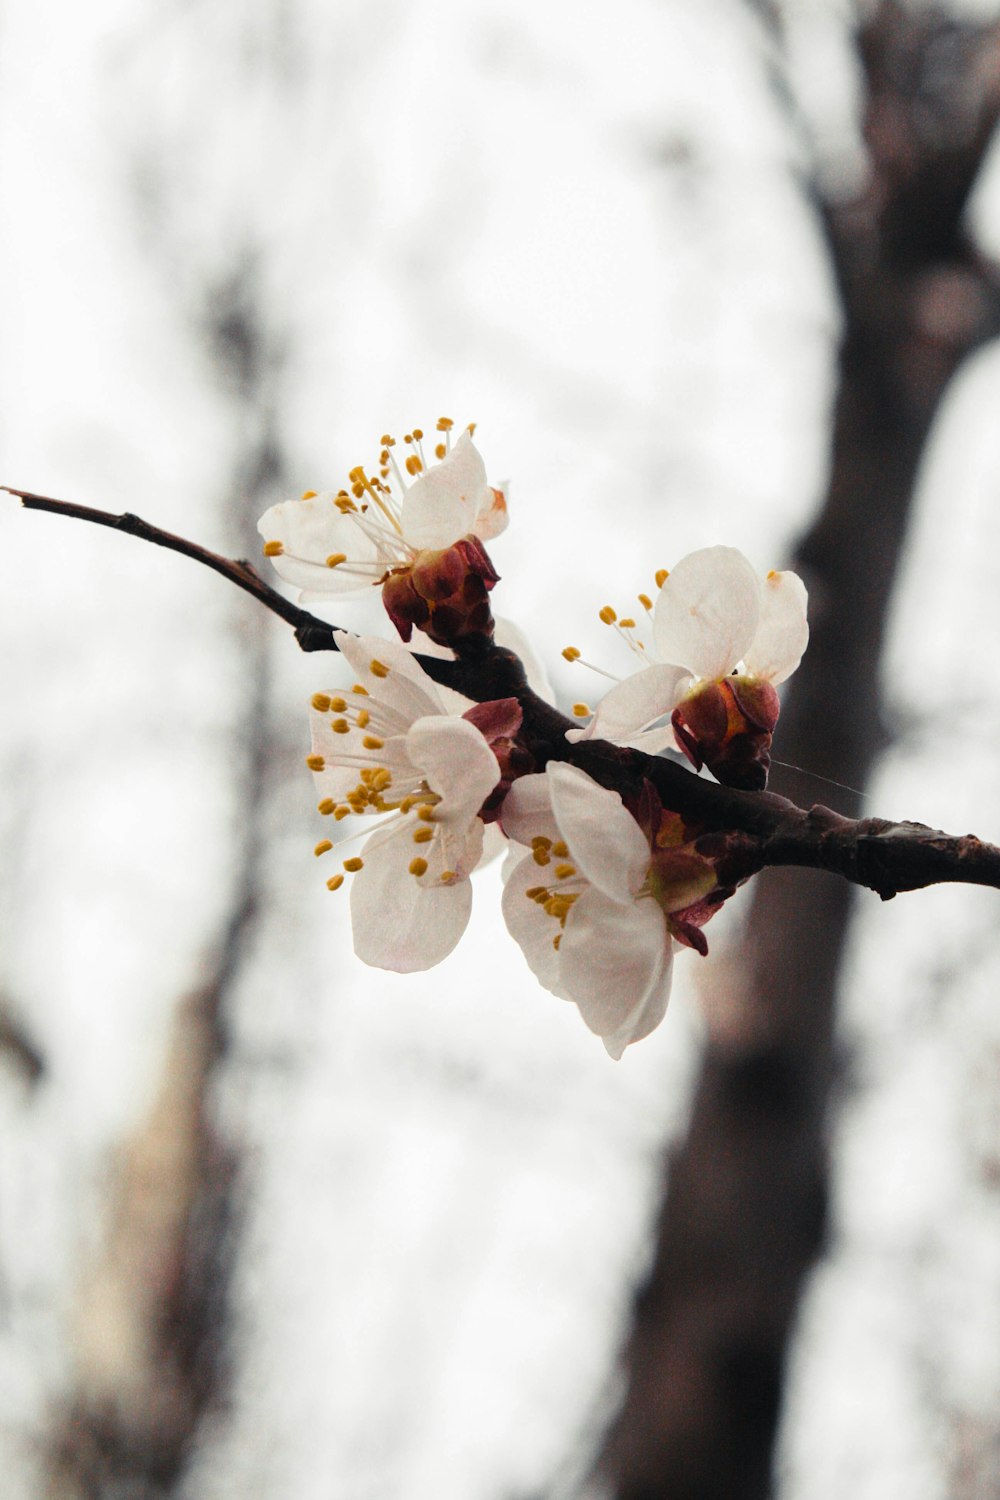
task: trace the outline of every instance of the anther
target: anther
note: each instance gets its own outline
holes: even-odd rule
[[[366,728],[370,721],[370,715],[367,709],[362,709],[358,711],[356,721],[358,727],[362,729]]]
[[[386,678],[389,673],[389,668],[383,663],[377,659],[372,659],[370,663],[370,670],[373,676],[380,679]]]
[[[562,650],[562,656],[569,662],[573,662],[579,659],[581,654],[578,648],[572,646],[568,646]]]
[[[362,858],[358,856],[354,856],[344,861],[343,866],[344,870],[350,873],[354,873],[362,869],[364,863]]]
[[[317,805],[317,809],[323,816],[333,814],[336,804],[332,798],[325,798]]]
[[[270,557],[280,556],[284,551],[284,547],[282,542],[278,540],[266,541],[263,546],[263,555]]]
[[[419,877],[426,873],[428,867],[427,860],[416,856],[410,863],[408,868],[410,874]]]
[[[599,617],[602,622],[608,625],[614,624],[617,619],[616,611],[609,605],[602,608],[599,612]]]
[[[384,745],[384,741],[376,735],[365,735],[362,742],[365,749],[374,750],[381,749]]]
[[[338,696],[330,699],[328,707],[335,713],[342,713],[346,711],[347,706],[346,702],[343,698]]]
[[[426,843],[433,839],[434,835],[434,830],[426,826],[421,826],[416,829],[412,836],[413,842],[418,843]]]
[[[651,599],[645,593],[640,593],[637,597],[639,602],[646,611],[651,612],[653,607]]]
[[[436,814],[433,806],[429,804],[423,804],[417,807],[416,812],[417,818],[424,822],[433,822]]]
[[[331,569],[335,568],[347,560],[347,555],[343,553],[335,553],[328,555],[325,561],[326,567]]]
[[[306,757],[306,764],[308,768],[316,772],[322,772],[325,768],[325,761],[323,756],[316,754],[311,754]]]
[[[314,855],[318,857],[332,849],[333,845],[331,840],[325,839],[317,843],[314,849]]]
[[[437,421],[436,427],[438,431],[446,432],[451,430],[454,425],[453,420],[447,417],[442,416]]]
[[[619,624],[621,629],[625,630],[636,629],[636,621],[630,617],[620,619]]]
[[[342,718],[336,718],[331,723],[331,728],[334,733],[339,734],[345,734],[349,732],[350,727],[348,721]]]
[[[302,493],[301,498],[303,501],[308,500],[317,496],[317,492],[313,490],[307,490]]]
[[[311,704],[312,708],[320,712],[326,712],[330,710],[331,706],[331,699],[326,695],[322,693],[315,693],[311,699]]]
[[[365,696],[369,696],[368,691],[362,684],[354,684],[351,690],[353,694]]]
[[[592,711],[587,704],[580,702],[574,704],[572,710],[575,717],[581,718],[590,716]]]
[[[558,858],[566,858],[569,852],[568,847],[564,841],[560,840],[551,845],[551,853]]]
[[[550,863],[550,856],[547,850],[543,847],[539,846],[534,849],[532,857],[536,864],[543,867]]]
[[[662,587],[669,575],[668,569],[660,568],[655,574],[655,581],[657,588],[662,588]]]
[[[556,866],[554,872],[557,879],[562,880],[567,879],[576,874],[576,867],[569,863],[564,863]]]
[[[326,883],[327,887],[330,891],[336,891],[344,884],[344,877],[342,873],[338,873],[328,879]]]

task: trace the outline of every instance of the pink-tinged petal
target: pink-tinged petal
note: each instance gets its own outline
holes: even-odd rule
[[[569,911],[559,950],[559,981],[578,1006],[588,1027],[602,1038],[619,1038],[641,1015],[644,1005],[661,978],[666,954],[670,953],[670,939],[662,912],[653,899],[643,899],[624,907],[607,899],[595,889],[586,890]]]
[[[807,620],[807,591],[801,579],[793,571],[772,572],[763,580],[761,616],[755,637],[744,658],[748,673],[762,677],[773,684],[784,682],[797,668],[808,643],[809,631]]]
[[[550,785],[546,774],[529,774],[517,779],[504,799],[500,814],[501,827],[508,838],[527,847],[535,837],[544,837],[555,843],[561,836],[553,814]]]
[[[404,715],[407,723],[418,717],[441,712],[442,704],[435,684],[424,672],[411,653],[401,642],[337,631],[333,637],[343,657],[370,695]]]
[[[641,669],[610,689],[598,705],[587,736],[607,739],[616,744],[631,743],[635,736],[645,731],[658,719],[670,713],[690,680],[690,674],[685,668],[666,664],[657,663]],[[664,742],[669,743],[673,736],[668,734]]]
[[[363,868],[351,878],[350,904],[355,952],[365,964],[401,973],[427,970],[443,960],[454,948],[464,932],[471,911],[472,891],[468,879],[445,886],[428,883],[428,876],[417,878],[408,872],[414,850],[406,822],[374,833],[362,848]]]
[[[407,542],[418,548],[445,548],[473,531],[476,517],[485,501],[487,488],[485,466],[468,432],[464,432],[446,457],[420,475],[408,489],[403,500],[401,525]]]
[[[487,486],[484,498],[471,529],[481,540],[489,540],[497,536],[505,530],[509,522],[508,507],[508,498],[509,486],[505,484],[495,488]]]
[[[529,686],[548,703],[555,703],[555,696],[544,666],[525,633],[510,620],[497,616],[495,620],[494,640],[496,645],[512,650],[520,659],[525,670]]]
[[[465,719],[440,716],[417,719],[406,736],[407,753],[411,761],[423,774],[429,785],[443,800],[437,810],[437,822],[466,825],[473,819],[500,779],[500,769],[496,758],[479,731]]]
[[[654,608],[654,635],[657,652],[662,661],[685,666],[699,678],[716,679],[728,675],[750,647],[758,627],[761,605],[761,584],[749,561],[736,549],[718,546],[695,551],[681,560],[665,580]]]
[[[546,769],[551,795],[553,812],[562,838],[568,846],[571,860],[581,875],[609,900],[625,905],[631,904],[648,871],[651,857],[649,847],[638,825],[625,808],[619,793],[602,787],[583,772],[563,762],[549,762]]]
[[[666,1012],[671,990],[673,958],[672,946],[668,944],[664,949],[663,962],[660,973],[639,1005],[616,1032],[602,1038],[606,1051],[615,1060],[620,1060],[626,1047],[650,1034],[661,1022]]]
[[[541,906],[527,895],[527,891],[544,883],[543,874],[530,854],[514,863],[512,868],[505,872],[506,880],[502,901],[502,912],[507,929],[518,944],[530,968],[543,987],[562,998],[569,998],[559,981],[559,955],[554,946],[554,939],[562,932],[558,920],[548,915]]]
[[[281,543],[282,553],[269,558],[281,578],[297,587],[320,596],[364,591],[376,581],[380,564],[389,560],[380,558],[376,543],[347,515],[343,514],[335,504],[332,491],[309,499],[283,502],[271,507],[258,521],[257,529],[266,542]],[[331,567],[327,560],[340,556],[346,559]]]

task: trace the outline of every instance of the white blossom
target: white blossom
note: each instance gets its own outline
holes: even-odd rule
[[[472,723],[450,711],[437,687],[402,644],[338,632],[334,639],[358,679],[349,691],[316,694],[312,701],[312,751],[308,759],[321,793],[319,811],[338,822],[348,816],[378,817],[379,824],[358,855],[343,860],[343,868],[326,883],[335,891],[352,874],[350,901],[355,951],[365,963],[403,973],[433,967],[451,952],[464,931],[472,905],[470,875],[482,857],[484,832],[479,810],[500,779],[500,767],[484,736]],[[316,851],[327,856],[336,846],[324,838]]]
[[[409,450],[401,465],[395,457],[393,439],[384,436],[378,475],[369,476],[361,466],[350,471],[350,489],[318,493],[307,491],[303,498],[273,505],[257,522],[266,554],[283,580],[299,588],[302,602],[321,601],[335,595],[342,597],[380,583],[391,570],[411,566],[424,550],[445,549],[469,534],[487,541],[507,527],[506,492],[487,484],[485,465],[468,429],[451,445],[451,422],[442,418],[438,425],[444,439],[437,446],[438,463],[425,462],[420,428],[405,436]]]
[[[633,620],[622,621],[607,607],[601,617],[617,628],[642,661],[640,668],[608,690],[586,728],[567,731],[570,741],[598,737],[656,752],[673,741],[672,728],[659,722],[687,697],[708,682],[721,681],[735,672],[774,685],[784,682],[797,668],[808,642],[807,595],[802,581],[793,571],[771,572],[761,579],[743,554],[735,548],[716,546],[689,553],[663,579],[655,604],[642,597],[651,618],[652,642],[643,641]],[[570,659],[579,654],[568,648]]]
[[[616,792],[603,788],[583,772],[565,763],[550,762],[544,774],[526,776],[515,782],[502,806],[504,832],[521,846],[508,859],[503,905],[505,922],[541,985],[557,995],[575,1002],[589,1028],[601,1037],[610,1056],[620,1058],[626,1046],[650,1033],[663,1018],[669,997],[674,943],[663,907],[652,892],[650,844]],[[701,885],[692,900],[705,893]]]

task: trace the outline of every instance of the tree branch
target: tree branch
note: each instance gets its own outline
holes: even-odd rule
[[[773,793],[735,790],[697,776],[677,761],[594,740],[571,743],[565,735],[575,722],[538,696],[527,684],[523,666],[514,652],[491,643],[477,643],[453,660],[414,654],[430,677],[479,703],[514,696],[523,708],[523,738],[540,770],[551,759],[573,763],[601,784],[625,794],[638,795],[645,780],[654,786],[664,806],[708,831],[729,834],[719,874],[733,887],[768,866],[794,866],[826,870],[889,899],[898,893],[945,881],[1000,887],[1000,849],[970,835],[952,836],[918,823],[846,818],[818,804],[808,809]],[[177,552],[213,569],[291,625],[304,651],[337,650],[333,627],[289,601],[261,579],[249,562],[227,558],[125,512],[120,515],[2,485],[26,507],[108,527]]]

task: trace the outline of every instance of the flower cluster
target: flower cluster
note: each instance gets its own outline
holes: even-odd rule
[[[795,573],[771,573],[761,580],[741,552],[721,546],[700,550],[657,576],[658,597],[638,596],[650,627],[647,641],[634,620],[605,607],[601,612],[638,657],[637,670],[614,685],[594,711],[576,706],[587,727],[567,727],[560,747],[525,731],[525,710],[540,701],[532,691],[475,703],[432,681],[409,648],[416,628],[434,654],[482,662],[495,635],[488,594],[500,579],[483,545],[507,525],[506,491],[490,485],[470,427],[452,444],[450,420],[441,419],[434,464],[426,460],[420,428],[405,436],[406,458],[398,464],[392,439],[383,436],[377,476],[352,469],[349,488],[275,505],[259,521],[266,555],[307,602],[377,587],[400,641],[335,632],[336,645],[356,680],[312,698],[312,748],[306,760],[317,781],[320,814],[367,836],[326,883],[335,892],[349,879],[355,950],[364,962],[400,972],[428,969],[449,955],[466,928],[472,901],[471,875],[480,863],[505,847],[503,916],[541,985],[573,1003],[613,1057],[658,1026],[668,1002],[674,954],[683,947],[708,952],[703,927],[734,891],[725,877],[730,836],[693,825],[661,802],[648,778],[622,778],[625,795],[571,763],[596,739],[656,754],[674,743],[695,766],[736,787],[764,787],[778,708],[777,686],[795,670],[807,643],[806,591]],[[500,621],[500,634],[526,657],[529,680],[545,698],[548,685],[513,626]],[[340,827],[316,845],[316,855],[343,856]]]

